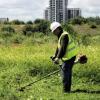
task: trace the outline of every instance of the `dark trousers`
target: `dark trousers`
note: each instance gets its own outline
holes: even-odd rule
[[[72,67],[73,67],[76,56],[73,57],[69,60],[65,61],[62,65],[62,70],[61,68],[62,72],[62,76],[63,86],[64,92],[70,92],[71,90],[71,86],[72,72]]]

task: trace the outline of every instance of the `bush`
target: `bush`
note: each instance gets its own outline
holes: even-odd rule
[[[5,26],[1,28],[1,31],[4,32],[13,32],[14,34],[15,31],[13,27],[9,26]]]
[[[6,20],[3,24],[8,25],[6,24],[11,24],[7,21]]]
[[[70,18],[69,23],[75,25],[76,24],[80,25],[84,23],[84,24],[87,23],[87,19],[86,19],[82,17],[76,17],[78,18],[71,19]]]
[[[78,33],[74,31],[73,27],[71,26],[73,25],[68,24],[64,24],[63,26],[64,30],[71,34],[72,37],[76,40],[78,40]]]
[[[9,36],[13,36],[11,35],[14,34],[15,30],[13,27],[9,26],[5,26],[1,28],[2,34],[0,34],[6,37]]]
[[[86,46],[90,45],[92,41],[91,38],[91,36],[89,35],[83,35],[81,39],[82,44]]]
[[[44,23],[41,23],[37,25],[36,25],[35,29],[38,31],[35,32],[41,32],[45,34],[48,33],[49,29],[48,27],[49,27],[47,23],[43,22]]]
[[[15,20],[14,20],[9,23],[16,25],[25,24],[23,21]]]
[[[100,25],[100,17],[96,17],[96,24],[99,25]]]
[[[100,17],[91,17],[87,18],[81,17],[77,17],[73,19],[69,19],[68,22],[70,24],[74,24],[72,25],[78,24],[79,25],[84,24],[88,23],[86,24],[95,23],[96,25],[100,25]]]
[[[43,22],[45,20],[41,19],[36,19],[34,22],[34,24],[39,24]]]
[[[93,24],[89,27],[93,29],[97,28],[96,24]]]
[[[25,24],[33,24],[33,22],[31,21],[29,21]]]
[[[24,35],[28,35],[28,36],[32,34],[33,33],[33,29],[32,25],[25,25],[22,30]]]
[[[20,44],[23,42],[24,38],[25,37],[20,34],[17,34],[13,36],[11,40],[13,43]]]
[[[11,32],[2,32],[1,36],[4,37],[9,37],[13,35],[13,33]]]
[[[4,41],[4,39],[2,38],[0,38],[0,43],[1,45]]]
[[[100,25],[100,17],[90,17],[88,18],[87,19],[88,23],[95,23],[96,25]]]
[[[34,22],[35,26],[36,24],[35,28],[36,32],[41,32],[45,34],[49,33],[49,30],[50,22],[42,19],[36,19]]]

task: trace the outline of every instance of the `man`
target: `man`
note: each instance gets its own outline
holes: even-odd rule
[[[78,52],[78,50],[72,38],[69,33],[68,33],[62,29],[61,24],[57,22],[53,22],[50,27],[50,28],[54,35],[56,35],[58,38],[58,44],[56,52],[54,56],[53,57],[54,63],[59,64],[59,60],[61,59],[63,63],[62,66],[62,71],[63,81],[62,79],[63,83],[63,86],[64,92],[68,92],[67,93],[71,91],[71,84],[72,72],[72,68],[74,64],[74,62],[76,58],[76,56]]]

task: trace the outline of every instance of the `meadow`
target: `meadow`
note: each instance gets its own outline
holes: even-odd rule
[[[80,64],[76,64],[73,69],[73,76],[72,93],[68,94],[64,94],[62,90],[62,84],[61,77],[60,73],[54,75],[44,79],[26,88],[25,91],[18,91],[19,88],[28,84],[29,83],[34,81],[54,71],[59,69],[59,66],[54,64],[53,63],[50,58],[54,53],[56,48],[57,43],[57,39],[52,35],[48,35],[46,36],[40,34],[33,37],[31,35],[30,37],[22,36],[20,40],[19,36],[20,37],[19,35],[14,35],[12,40],[12,37],[6,38],[5,42],[3,37],[0,38],[0,73],[0,100],[100,100],[100,49],[100,35],[96,35],[89,38],[90,37],[85,38],[86,40],[86,45],[81,44],[79,47],[80,47],[80,53],[85,54],[87,55],[88,59],[88,63],[83,65]],[[22,42],[16,43],[11,41],[16,41],[15,37],[21,41],[22,39]]]

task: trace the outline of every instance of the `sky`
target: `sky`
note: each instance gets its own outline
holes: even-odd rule
[[[0,18],[5,17],[7,17],[11,20],[16,19],[24,20],[22,21],[34,20],[38,18],[43,18],[43,14],[46,7],[48,7],[49,3],[49,0],[0,0]],[[100,16],[100,0],[69,0],[68,5],[68,7],[73,7],[78,8],[78,7],[82,9],[82,16],[86,17],[95,16]]]

